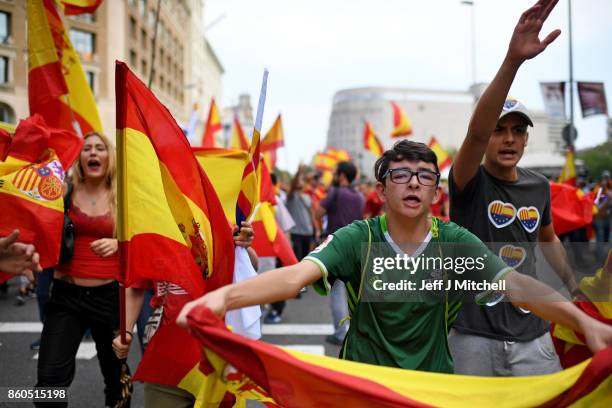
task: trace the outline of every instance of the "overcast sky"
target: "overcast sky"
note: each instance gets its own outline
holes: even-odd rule
[[[265,133],[278,113],[282,112],[286,140],[284,149],[279,150],[279,167],[294,171],[300,160],[308,161],[316,151],[325,147],[333,94],[340,89],[368,86],[390,86],[439,89],[466,90],[471,82],[470,7],[456,0],[206,0],[205,21],[209,24],[225,13],[225,18],[207,30],[208,38],[225,68],[223,105],[237,103],[239,93],[250,93],[256,106],[263,68],[270,70],[263,128]],[[608,104],[611,109],[612,75],[612,23],[612,0],[573,0],[574,75],[576,80],[605,82]],[[512,31],[521,13],[536,0],[475,0],[477,81],[490,81],[501,63]],[[510,92],[532,109],[543,109],[539,81],[560,81],[568,79],[568,0],[561,0],[544,27],[541,38],[557,27],[563,33],[543,54],[523,65]],[[575,115],[579,136],[577,142],[579,148],[596,145],[606,140],[606,119],[601,115],[583,120],[576,94]]]

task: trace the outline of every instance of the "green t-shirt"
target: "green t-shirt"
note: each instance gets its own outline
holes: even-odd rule
[[[432,229],[423,243],[410,257],[416,258],[439,258],[452,261],[462,257],[482,257],[482,269],[459,274],[444,268],[440,269],[435,268],[389,269],[381,273],[372,273],[374,258],[392,257],[405,254],[393,241],[387,230],[385,215],[365,221],[357,221],[337,231],[305,258],[318,265],[323,277],[313,285],[320,294],[329,294],[331,280],[340,279],[346,284],[348,305],[351,312],[351,323],[341,354],[347,359],[371,364],[427,371],[453,373],[452,359],[447,344],[447,336],[450,325],[458,313],[461,303],[461,298],[456,290],[418,291],[405,292],[392,290],[375,293],[374,287],[380,287],[383,282],[411,281],[416,288],[421,288],[423,280],[444,279],[444,286],[449,285],[448,280],[456,281],[470,280],[496,282],[511,269],[488,249],[478,238],[465,229],[451,222],[444,222],[434,219]],[[368,258],[366,268],[361,264]]]

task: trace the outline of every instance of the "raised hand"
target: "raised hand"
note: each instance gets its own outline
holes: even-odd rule
[[[19,236],[19,231],[16,230],[7,236],[0,238],[0,271],[15,274],[25,274],[31,280],[33,279],[32,272],[37,272],[41,270],[39,263],[39,255],[36,251],[33,245],[16,242]]]
[[[536,4],[524,12],[521,16],[516,26],[511,39],[507,55],[507,59],[517,63],[521,63],[526,60],[533,58],[539,54],[560,35],[561,31],[558,29],[553,31],[540,41],[539,35],[544,23],[558,2],[558,0],[539,0]]]

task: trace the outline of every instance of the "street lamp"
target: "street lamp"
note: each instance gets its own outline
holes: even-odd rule
[[[472,72],[472,85],[476,85],[476,46],[475,23],[475,8],[473,0],[461,0],[461,4],[464,5],[470,6],[471,10],[471,56],[472,64],[471,68]]]

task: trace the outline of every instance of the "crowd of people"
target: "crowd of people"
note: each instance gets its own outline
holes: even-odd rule
[[[74,254],[52,269],[41,270],[35,247],[20,243],[18,230],[0,239],[0,271],[36,278],[43,332],[32,347],[40,347],[36,385],[40,387],[68,387],[75,376],[75,357],[82,337],[89,334],[94,339],[104,381],[105,406],[128,407],[131,387],[126,358],[137,322],[139,337],[146,331],[143,324],[152,313],[151,307],[165,306],[161,316],[185,325],[188,311],[203,304],[220,316],[233,309],[269,303],[264,323],[281,323],[286,300],[297,298],[311,284],[317,292],[329,295],[334,331],[325,341],[341,346],[341,358],[367,363],[416,370],[486,376],[520,376],[552,373],[561,369],[549,335],[549,321],[559,322],[582,334],[593,353],[612,344],[612,328],[585,314],[535,278],[533,247],[527,246],[519,267],[511,268],[501,260],[501,248],[484,243],[549,243],[543,254],[573,296],[580,294],[568,257],[553,229],[549,183],[542,175],[518,166],[533,125],[530,112],[519,101],[506,97],[521,64],[541,53],[559,34],[558,29],[540,41],[538,34],[557,1],[540,1],[522,15],[515,29],[505,59],[475,108],[466,136],[454,162],[447,183],[442,183],[435,153],[424,144],[402,140],[383,153],[374,166],[374,182],[359,173],[351,161],[338,163],[330,187],[323,184],[321,174],[301,165],[291,180],[282,184],[276,174],[271,174],[277,197],[276,218],[281,231],[287,235],[299,263],[283,268],[275,257],[259,258],[251,248],[253,230],[249,222],[236,227],[235,246],[246,247],[259,276],[209,293],[198,299],[190,299],[182,288],[168,282],[152,282],[146,287],[128,289],[126,296],[127,342],[119,334],[118,247],[116,228],[115,152],[111,143],[101,133],[88,134],[65,191],[66,212],[75,225]],[[441,254],[456,259],[463,243],[489,255],[477,277],[490,283],[505,281],[505,289],[478,299],[447,298],[437,302],[370,302],[363,299],[368,284],[367,269],[371,264],[370,249],[376,244],[395,254]],[[597,211],[593,223],[599,260],[603,263],[612,215],[612,182],[606,170],[597,185],[585,187],[597,192]],[[195,397],[178,388],[146,383],[145,402],[187,407]],[[411,278],[419,283],[431,279],[426,270],[417,270]],[[497,206],[515,209],[511,217],[496,211]],[[401,278],[401,271],[390,271],[386,279]],[[518,217],[523,210],[529,211],[530,218]],[[362,256],[363,244],[368,249],[365,261]],[[452,279],[468,279],[457,273]]]

